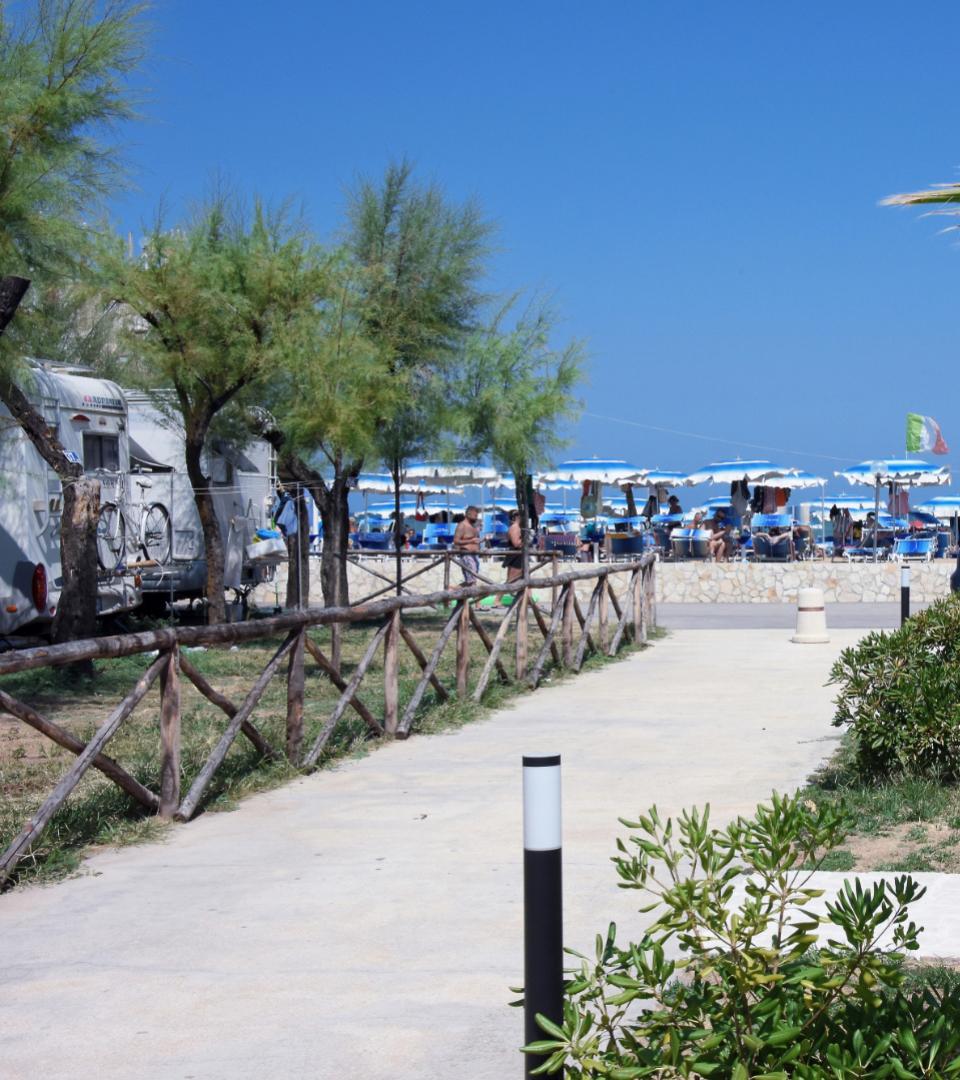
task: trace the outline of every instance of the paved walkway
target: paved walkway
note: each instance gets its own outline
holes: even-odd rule
[[[628,934],[638,926],[636,897],[617,889],[610,861],[618,817],[657,803],[668,812],[709,800],[719,821],[749,810],[772,789],[794,789],[831,752],[838,735],[829,724],[831,691],[824,686],[831,660],[860,633],[840,629],[826,646],[794,646],[785,632],[766,630],[680,630],[618,666],[543,690],[456,733],[387,746],[368,757],[247,801],[234,813],[212,814],[171,832],[168,842],[100,854],[87,863],[85,875],[49,888],[23,888],[0,898],[0,1078],[127,1078],[138,1075],[203,1080],[285,1077],[327,1080],[497,1080],[520,1075],[521,1014],[505,1006],[521,977],[520,755],[531,750],[560,750],[564,759],[566,939],[573,946],[589,948],[612,916]]]

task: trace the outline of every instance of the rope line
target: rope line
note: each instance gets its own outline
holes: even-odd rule
[[[607,422],[617,423],[642,429],[710,442],[787,454],[803,455],[833,462],[847,463],[848,459],[830,455],[792,448],[786,448],[724,438],[648,424],[637,421],[587,412],[582,415]]]

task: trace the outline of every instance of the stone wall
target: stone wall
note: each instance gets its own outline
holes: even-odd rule
[[[699,603],[796,603],[799,588],[821,587],[826,602],[865,602],[900,601],[900,565],[894,562],[858,563],[819,561],[788,563],[716,563],[691,560],[661,563],[657,567],[657,600],[664,602]],[[928,563],[911,563],[911,600],[915,603],[927,603],[949,594],[949,577],[955,567],[954,560],[935,560]]]
[[[820,587],[827,602],[899,601],[900,567],[895,562],[855,563],[817,561],[790,563],[716,563],[692,560],[658,563],[656,572],[657,600],[661,602],[701,603],[795,603],[800,587]],[[953,559],[911,564],[911,596],[913,603],[928,603],[948,594]],[[363,559],[363,567],[351,564],[348,569],[351,600],[362,599],[388,586],[383,578],[392,579],[395,567],[392,558],[374,556]],[[254,599],[260,606],[272,606],[278,593],[281,606],[285,598],[286,565],[277,568],[277,581],[257,589]],[[444,568],[440,565],[423,573],[409,585],[417,592],[432,592],[444,589]],[[481,574],[495,581],[505,581],[505,573],[499,559],[482,561]],[[314,605],[323,603],[319,582],[319,559],[312,559],[310,600]],[[589,597],[593,582],[581,582],[577,590],[582,597]],[[462,579],[458,567],[452,567],[450,581],[455,587]],[[404,568],[409,573],[426,562]],[[626,584],[626,578],[617,585],[618,594]],[[570,563],[560,563],[560,570],[574,566]]]

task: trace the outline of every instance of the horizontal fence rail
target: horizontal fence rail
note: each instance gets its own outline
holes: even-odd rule
[[[551,660],[557,669],[579,671],[589,653],[614,656],[628,639],[643,644],[655,622],[654,556],[646,555],[634,561],[598,565],[505,584],[486,583],[418,595],[401,595],[340,608],[313,608],[249,622],[175,628],[98,638],[0,654],[0,676],[38,669],[149,653],[157,656],[87,743],[0,688],[0,708],[77,756],[73,764],[0,858],[1,887],[91,766],[101,772],[150,813],[187,822],[199,811],[206,791],[241,733],[265,760],[282,759],[305,771],[316,766],[339,722],[349,710],[362,720],[370,738],[406,738],[410,735],[424,695],[431,688],[439,702],[454,697],[481,702],[492,680],[537,689]],[[187,647],[231,645],[274,639],[284,637],[242,701],[237,704],[211,685],[182,652]],[[152,791],[104,752],[108,743],[157,682],[159,686],[159,791]],[[185,794],[181,792],[181,679],[185,679],[227,718],[223,731]],[[346,626],[362,622],[377,626],[353,672],[347,678],[307,633],[313,628]],[[286,740],[282,749],[271,745],[255,725],[255,712],[268,686],[282,668],[287,671]],[[341,695],[309,745],[304,745],[305,665],[310,661]],[[428,656],[402,621],[405,612],[442,607],[447,616]],[[382,651],[382,706],[375,711],[361,700],[360,691],[377,655]],[[494,634],[483,625],[474,606],[477,600],[508,597],[513,599]],[[420,675],[412,694],[401,709],[398,676],[401,645],[411,653]],[[454,684],[446,687],[436,672],[444,651],[453,637],[456,651]],[[472,692],[469,685],[471,635],[482,643],[483,666]],[[585,610],[577,594],[577,583],[594,582]],[[514,640],[514,663],[504,659],[504,647],[511,634]],[[533,589],[550,590],[550,607],[543,606]],[[618,597],[614,578],[625,585]],[[538,641],[530,640],[531,618]]]

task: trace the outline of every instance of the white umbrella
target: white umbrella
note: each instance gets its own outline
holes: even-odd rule
[[[401,482],[400,489],[401,494],[421,494],[425,495],[448,494],[463,495],[463,489],[450,482],[442,482],[411,481]],[[390,474],[370,473],[360,473],[352,488],[360,492],[374,494],[392,494],[394,490],[393,480]]]
[[[473,461],[451,461],[432,460],[410,462],[404,472],[404,478],[408,481],[437,481],[444,480],[452,484],[471,485],[489,485],[497,483],[500,479],[500,473],[494,467]]]
[[[566,481],[578,484],[589,481],[605,484],[616,484],[627,481],[622,479],[639,476],[645,471],[621,459],[598,459],[594,458],[573,460],[562,462],[553,469],[544,471],[540,476],[545,483],[552,483],[558,481]]]
[[[935,466],[918,459],[882,459],[859,463],[835,474],[848,482],[873,485],[875,522],[874,531],[874,562],[878,559],[877,539],[880,511],[880,490],[882,485],[891,483],[903,486],[943,486],[952,482],[948,466]]]
[[[771,480],[783,480],[787,482],[782,486],[791,486],[791,479],[800,475],[800,470],[763,460],[739,461],[741,460],[716,462],[707,465],[686,477],[686,485],[693,486],[706,483],[721,484],[729,484],[742,480],[752,483],[765,483]]]

